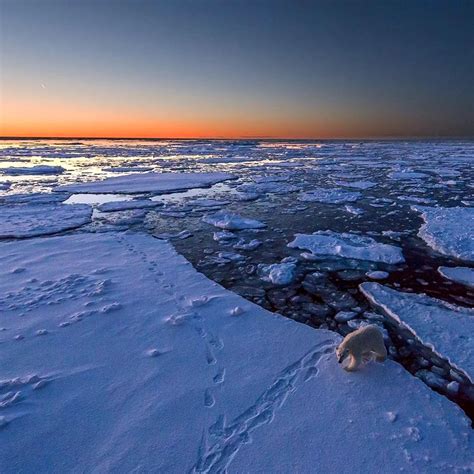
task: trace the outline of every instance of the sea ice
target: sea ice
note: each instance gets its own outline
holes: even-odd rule
[[[463,284],[469,287],[474,288],[474,269],[467,267],[450,267],[440,266],[437,271],[444,277],[458,283]]]
[[[413,210],[420,212],[424,222],[417,235],[424,240],[427,244],[435,250],[443,254],[467,261],[474,261],[474,208],[464,207],[454,207],[450,208],[417,206],[411,206]]]
[[[195,188],[208,187],[212,185],[226,180],[235,179],[235,176],[225,173],[215,172],[217,173],[139,173],[109,178],[97,182],[73,184],[56,187],[54,191],[64,191],[78,193],[124,193],[128,194],[147,193],[159,194],[185,190]]]
[[[336,181],[335,185],[336,184],[339,186],[347,187],[355,189],[359,189],[364,190],[369,189],[377,185],[378,184],[372,181]]]
[[[332,204],[338,204],[357,201],[360,197],[360,193],[342,190],[330,189],[317,189],[311,191],[303,192],[298,195],[297,199],[304,202],[318,202]]]
[[[474,382],[474,310],[449,304],[443,301],[423,295],[400,292],[376,283],[365,282],[360,285],[360,289],[373,305],[395,321],[409,330],[426,346],[432,349],[436,354],[445,359],[454,367],[465,374],[470,380]]]
[[[264,228],[265,224],[257,220],[247,218],[243,218],[236,214],[232,214],[223,212],[219,212],[212,215],[203,216],[202,220],[207,223],[219,228],[227,230],[257,229]]]
[[[145,199],[135,200],[106,202],[98,206],[98,210],[102,212],[112,212],[129,210],[136,209],[143,209],[152,208],[163,205],[163,203],[159,201],[156,201]]]
[[[270,282],[275,285],[289,285],[294,280],[295,276],[296,265],[293,263],[281,263],[279,264],[259,264],[258,269],[262,280]]]
[[[394,246],[377,242],[373,238],[349,233],[338,233],[329,231],[318,231],[311,234],[295,234],[295,239],[287,247],[303,249],[311,251],[313,255],[331,255],[346,258],[363,260],[393,264],[404,262],[402,251],[399,247]]]
[[[0,239],[15,238],[25,238],[57,233],[79,227],[90,222],[92,213],[92,207],[85,205],[69,205],[50,203],[52,204],[22,205],[4,205],[0,206]]]
[[[37,165],[39,166],[25,167],[16,167],[0,168],[0,172],[6,175],[42,175],[55,174],[53,175],[62,174],[65,170],[63,167],[59,166]]]
[[[8,242],[0,246],[2,269],[8,277],[0,279],[0,297],[7,306],[0,313],[0,322],[8,328],[0,334],[2,353],[0,376],[2,390],[12,393],[0,408],[2,472],[296,472],[348,472],[347,458],[352,472],[376,473],[382,465],[385,472],[460,472],[473,466],[474,437],[467,418],[453,403],[433,391],[393,361],[371,365],[355,376],[342,371],[333,353],[341,338],[333,332],[313,329],[267,311],[226,290],[200,274],[167,243],[145,235],[120,233],[82,234]],[[23,299],[30,299],[28,317],[20,317],[26,305],[8,307],[20,288]],[[100,309],[114,305],[114,311],[104,315]],[[19,266],[28,269],[20,274],[10,272]],[[35,337],[37,330],[47,330],[46,336]],[[33,388],[42,384],[41,393]]]

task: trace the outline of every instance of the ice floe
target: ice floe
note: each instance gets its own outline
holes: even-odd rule
[[[51,203],[53,204],[23,205],[4,205],[0,206],[0,239],[15,238],[25,238],[57,233],[79,227],[90,222],[92,213],[92,207],[85,205],[68,205]]]
[[[262,280],[270,282],[275,285],[288,285],[294,280],[295,276],[296,265],[293,263],[281,263],[277,264],[259,264],[258,269],[260,276]]]
[[[140,200],[136,199],[138,200],[118,201],[107,202],[98,206],[98,210],[102,212],[112,212],[128,210],[137,209],[146,209],[164,205],[162,202],[145,199]]]
[[[47,175],[51,174],[53,175],[62,174],[65,170],[63,167],[59,166],[37,165],[39,166],[23,167],[16,167],[0,168],[0,173],[7,175]]]
[[[330,204],[338,204],[357,201],[361,196],[359,192],[354,192],[342,190],[330,189],[318,189],[314,190],[303,192],[298,195],[297,199],[304,202],[318,202]]]
[[[0,246],[0,258],[9,278],[0,278],[0,296],[7,306],[0,314],[5,331],[1,332],[2,360],[0,372],[2,442],[0,448],[3,472],[100,471],[141,472],[349,472],[346,459],[350,458],[350,472],[401,472],[460,472],[472,469],[474,437],[467,418],[453,403],[433,391],[393,361],[369,365],[361,373],[349,374],[339,367],[333,352],[341,337],[324,329],[318,331],[266,311],[217,285],[200,274],[167,243],[144,235],[107,233],[74,235],[5,243]],[[28,317],[20,317],[25,306],[7,307],[15,298],[7,296],[29,286],[22,297],[30,299]],[[26,268],[25,272],[11,273],[18,266]]]
[[[443,254],[467,261],[474,261],[474,208],[464,207],[454,207],[448,208],[438,207],[412,206],[413,210],[420,212],[424,222],[417,235],[424,240],[431,248]]]
[[[393,264],[405,262],[401,248],[392,245],[380,243],[370,237],[347,233],[338,233],[329,231],[318,231],[311,234],[295,234],[295,238],[287,247],[308,250],[315,256],[328,255],[346,258],[363,260]]]
[[[467,267],[450,267],[440,266],[437,271],[444,277],[448,279],[467,286],[473,288],[474,288],[474,269]]]
[[[430,348],[440,357],[447,360],[451,365],[466,375],[472,383],[474,379],[474,310],[449,304],[443,301],[424,295],[400,292],[379,284],[366,282],[360,285],[361,290],[373,305],[401,325],[406,328],[426,346]]]
[[[355,189],[359,189],[364,190],[369,189],[377,185],[378,184],[372,181],[336,181],[335,185],[336,184],[339,186],[347,187]]]
[[[139,173],[109,178],[99,181],[88,183],[82,183],[60,186],[54,190],[78,193],[125,193],[129,194],[144,193],[152,193],[157,194],[203,187],[207,187],[226,180],[235,179],[233,175],[226,173],[215,172],[215,173]]]
[[[218,212],[214,214],[208,215],[203,217],[203,221],[216,227],[227,230],[257,229],[265,228],[265,224],[257,220],[246,218],[241,217],[240,215],[223,212]]]

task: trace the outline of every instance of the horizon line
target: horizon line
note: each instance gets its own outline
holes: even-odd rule
[[[114,137],[106,136],[102,137],[86,136],[10,136],[0,136],[0,140],[74,140],[143,140],[154,141],[177,140],[184,141],[207,140],[211,141],[226,140],[242,141],[249,140],[298,141],[330,141],[359,140],[363,141],[378,140],[422,140],[427,139],[456,140],[465,139],[470,140],[474,139],[474,135],[435,135],[405,136],[391,135],[359,137],[312,137],[300,138],[257,136],[225,137],[227,136],[217,137],[125,137]]]

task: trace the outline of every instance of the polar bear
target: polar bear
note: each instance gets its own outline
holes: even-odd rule
[[[343,368],[348,371],[354,371],[358,369],[363,361],[371,358],[375,353],[375,361],[382,362],[387,358],[387,352],[385,347],[382,333],[376,325],[366,325],[347,335],[342,342],[336,349],[336,353],[339,363],[343,363],[346,358],[350,356],[350,363]]]

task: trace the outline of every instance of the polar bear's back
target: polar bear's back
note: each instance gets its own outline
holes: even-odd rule
[[[360,328],[346,336],[341,345],[344,349],[348,349],[355,352],[362,352],[379,349],[384,346],[383,336],[379,328],[375,325],[369,325]]]

